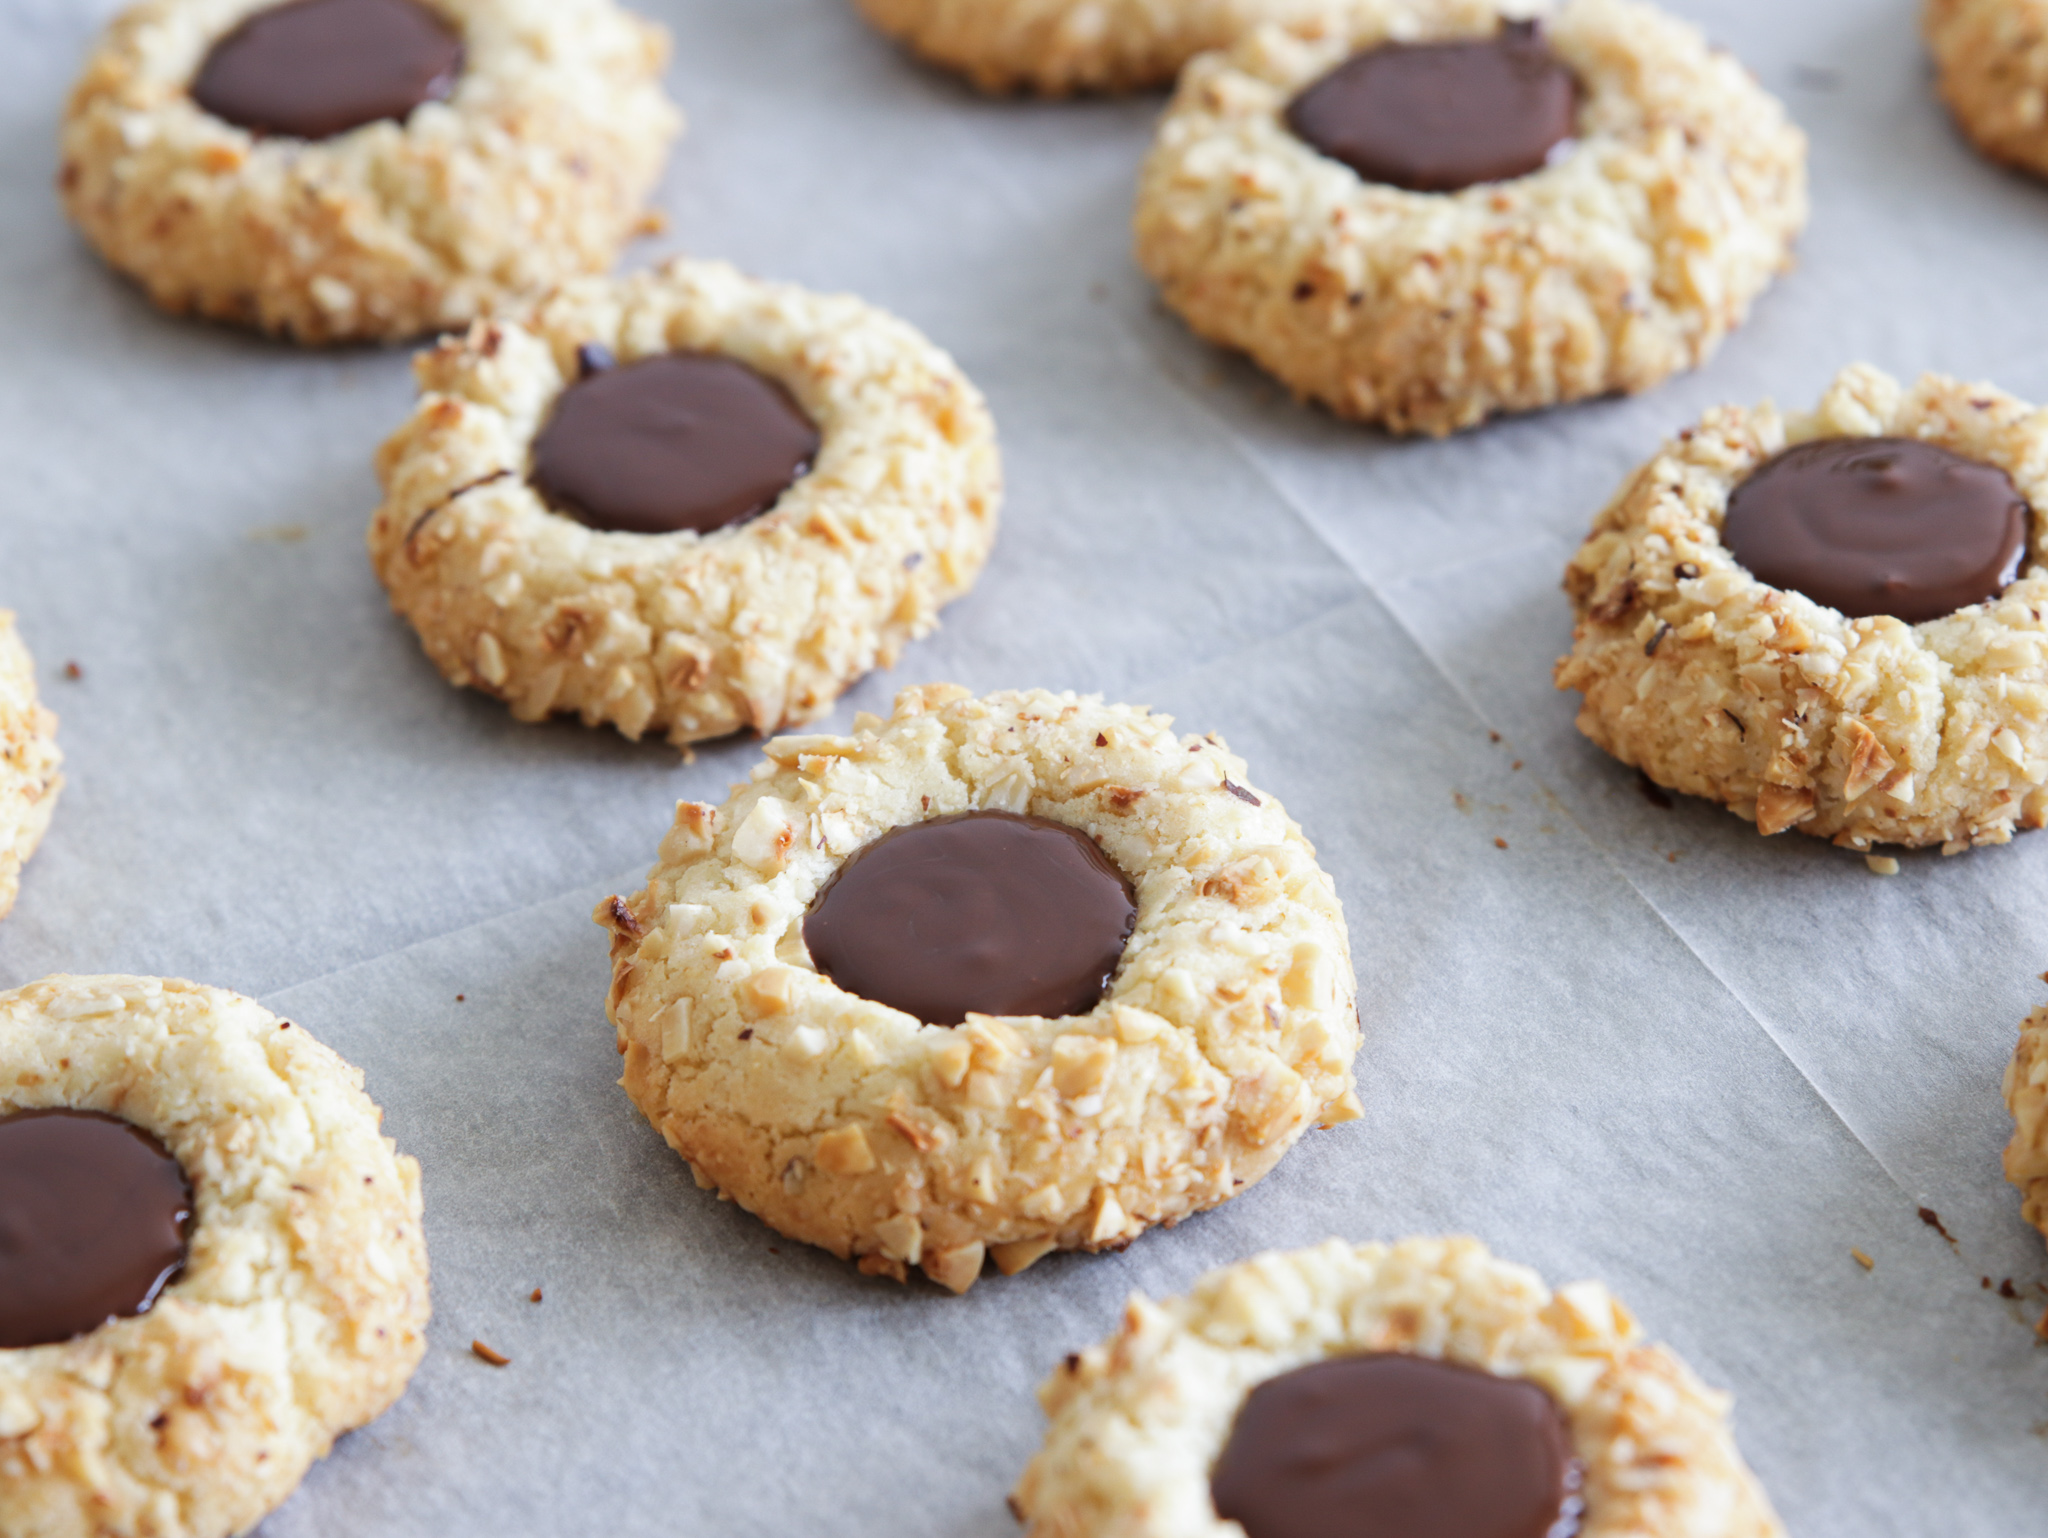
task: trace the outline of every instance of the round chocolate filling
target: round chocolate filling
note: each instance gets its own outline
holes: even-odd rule
[[[1317,151],[1349,166],[1367,180],[1422,192],[1448,192],[1523,176],[1541,168],[1574,131],[1577,103],[1576,78],[1552,53],[1534,22],[1506,23],[1492,39],[1423,44],[1384,44],[1358,53],[1300,93],[1286,109],[1287,127]]]
[[[405,120],[418,105],[449,97],[464,60],[462,38],[436,13],[413,0],[292,0],[253,14],[215,43],[192,85],[192,98],[209,114],[259,134],[322,140],[379,120]]]
[[[62,1342],[95,1329],[110,1319],[145,1313],[185,1263],[193,1197],[180,1166],[157,1139],[126,1121],[104,1114],[71,1110],[21,1112],[0,1120],[0,1349]]]
[[[1107,987],[1135,924],[1136,906],[1131,884],[1086,834],[1059,822],[1000,812],[969,812],[892,830],[856,853],[821,891],[804,922],[804,937],[815,965],[841,988],[937,1025],[956,1026],[970,1013],[1061,1018],[1091,1010]]]
[[[1732,491],[1721,538],[1731,555],[1762,582],[1782,590],[1797,591],[1852,618],[1886,615],[1915,624],[1992,598],[2018,575],[2029,533],[2029,509],[2005,471],[1918,440],[1879,436],[1818,439],[1792,447],[1764,462]]]
[[[735,359],[711,353],[675,352],[614,366],[604,349],[588,345],[580,351],[585,376],[562,393],[535,443],[531,482],[549,506],[596,529],[633,533],[708,532],[760,515],[809,469],[822,443],[816,427],[780,385]]]
[[[1557,1403],[1538,1385],[1424,1357],[1393,1353],[1338,1358],[1295,1370],[1257,1385],[1247,1397],[1211,1477],[1212,1496],[1218,1516],[1241,1523],[1249,1538],[1568,1538],[1577,1531],[1580,1506],[1569,1428]]]

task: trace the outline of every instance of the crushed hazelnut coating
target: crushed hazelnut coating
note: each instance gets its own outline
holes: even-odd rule
[[[1788,416],[1773,406],[1717,409],[1664,445],[1601,512],[1564,577],[1577,619],[1572,652],[1556,666],[1557,685],[1584,695],[1577,724],[1596,744],[1669,788],[1719,801],[1769,835],[1792,828],[1864,852],[1875,844],[1940,845],[1947,853],[1999,842],[2048,819],[2048,532],[2035,517],[2018,578],[1991,600],[1913,626],[1886,616],[1851,619],[1799,593],[1771,588],[1736,562],[1719,532],[1734,487],[1787,446],[1833,437],[1913,437],[2006,472],[2030,506],[2048,506],[2048,416],[1996,388],[1930,374],[1908,389],[1867,365],[1843,369],[1814,412]]]
[[[717,1188],[782,1232],[899,1279],[914,1267],[957,1292],[974,1283],[988,1258],[1009,1274],[1053,1250],[1119,1248],[1149,1227],[1216,1205],[1267,1174],[1308,1126],[1356,1117],[1350,1066],[1360,1037],[1346,928],[1332,883],[1282,807],[1249,785],[1245,765],[1213,738],[1175,737],[1166,718],[1094,698],[1032,690],[975,698],[954,687],[905,690],[889,720],[858,716],[850,736],[782,736],[723,808],[682,802],[645,891],[598,905],[596,917],[614,936],[610,999],[627,1094],[707,1187]],[[1107,993],[1087,1012],[1058,1018],[969,1014],[959,1027],[936,1026],[842,990],[817,970],[803,943],[803,918],[819,891],[855,852],[897,827],[978,809],[1030,814],[1085,832],[1133,885],[1137,920]]]

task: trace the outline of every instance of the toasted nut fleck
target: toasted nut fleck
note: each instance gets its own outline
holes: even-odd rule
[[[471,1350],[476,1357],[495,1367],[504,1367],[510,1365],[512,1359],[479,1340],[473,1340]]]
[[[1004,1276],[1012,1276],[1020,1273],[1057,1248],[1057,1241],[1049,1236],[995,1244],[989,1247],[989,1253]]]
[[[1875,1263],[1872,1257],[1858,1247],[1852,1247],[1850,1253],[1853,1259],[1866,1271],[1874,1270]]]
[[[830,1174],[849,1176],[870,1173],[876,1166],[876,1161],[862,1128],[857,1124],[850,1124],[823,1135],[819,1140],[814,1159],[816,1166]]]

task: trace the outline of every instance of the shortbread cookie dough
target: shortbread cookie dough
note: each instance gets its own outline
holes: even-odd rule
[[[937,609],[971,587],[995,535],[1001,480],[993,426],[981,397],[948,356],[907,325],[854,299],[752,280],[721,263],[678,261],[654,272],[569,283],[522,313],[444,342],[415,361],[424,397],[377,459],[386,495],[368,534],[372,561],[389,594],[449,680],[502,697],[522,721],[570,711],[636,738],[653,731],[680,745],[750,727],[765,734],[823,712],[850,683],[935,627]],[[688,434],[664,424],[685,418],[700,425]]]
[[[19,637],[13,612],[0,610],[0,918],[10,912],[18,895],[22,868],[39,844],[47,828],[64,781],[60,771],[61,755],[55,740],[57,717],[40,703],[33,660]]]
[[[101,38],[70,98],[63,125],[60,191],[71,217],[112,266],[138,281],[157,305],[316,343],[402,339],[461,325],[516,296],[609,264],[646,217],[642,208],[682,121],[658,82],[668,49],[664,31],[602,0],[147,0],[123,13]]]
[[[1473,1239],[1411,1239],[1393,1245],[1336,1243],[1260,1257],[1204,1275],[1186,1296],[1158,1304],[1134,1295],[1113,1338],[1065,1360],[1039,1392],[1051,1426],[1012,1496],[1030,1538],[1278,1538],[1339,1530],[1314,1521],[1321,1510],[1401,1511],[1404,1533],[1543,1535],[1558,1530],[1592,1538],[1781,1538],[1783,1530],[1732,1441],[1726,1396],[1707,1389],[1666,1349],[1642,1343],[1635,1322],[1598,1282],[1581,1282],[1551,1292],[1531,1270],[1497,1260]]]
[[[379,1112],[361,1090],[361,1075],[300,1028],[229,992],[165,978],[57,976],[0,995],[0,1228],[10,1239],[0,1250],[0,1505],[7,1533],[46,1538],[135,1538],[244,1532],[287,1497],[339,1434],[373,1419],[398,1398],[424,1350],[429,1303],[417,1165],[378,1134]]]
[[[1940,93],[1962,130],[1988,158],[2048,177],[2048,0],[1926,0],[1922,26],[1937,66]]]
[[[2035,1010],[2023,1021],[2015,1054],[2004,1073],[2002,1089],[2007,1106],[2016,1126],[2002,1158],[2006,1179],[2023,1193],[2022,1213],[2025,1220],[2048,1236],[2048,1005]]]
[[[1860,851],[1878,843],[1940,845],[1951,854],[2048,821],[2048,532],[2032,509],[2048,506],[2048,416],[1994,388],[1929,374],[1910,390],[1860,364],[1842,371],[1813,414],[1784,417],[1774,406],[1718,409],[1665,445],[1601,513],[1564,578],[1578,618],[1572,653],[1556,666],[1557,686],[1585,695],[1577,724],[1595,743],[1665,787],[1719,801],[1769,835],[1791,827]],[[1941,526],[1941,549],[1907,550],[1903,533],[1829,555],[1786,534],[1762,554],[1807,563],[1809,591],[1770,585],[1730,547],[1743,497],[1766,490],[1760,467],[1797,470],[1799,458],[1843,439],[1862,440],[1880,499],[1915,484],[1940,485],[1954,517],[1958,497],[1976,498],[1973,520]],[[1919,453],[1908,463],[1886,439],[1912,440]],[[1968,462],[1958,470],[1927,456],[1937,449]],[[1819,525],[1842,512],[1816,505]]]
[[[1024,90],[1048,95],[1139,90],[1169,84],[1189,58],[1205,50],[1226,46],[1259,22],[1303,24],[1337,8],[1343,0],[855,0],[877,29],[900,40],[929,62],[964,75],[981,90],[996,93]]]
[[[723,808],[683,802],[644,891],[600,904],[596,917],[614,933],[610,1003],[629,1096],[697,1175],[782,1232],[901,1280],[913,1265],[955,1292],[971,1286],[989,1256],[1008,1275],[1054,1249],[1108,1249],[1221,1202],[1266,1174],[1307,1127],[1356,1118],[1350,1064],[1360,1042],[1347,934],[1333,885],[1292,820],[1215,738],[1173,736],[1167,718],[1089,697],[1033,691],[974,698],[956,687],[905,690],[888,721],[862,714],[851,736],[782,737]]]
[[[1489,417],[1617,391],[1637,392],[1705,359],[1785,266],[1806,216],[1805,138],[1741,65],[1689,26],[1632,0],[1568,0],[1552,14],[1516,0],[1356,0],[1317,34],[1264,27],[1185,71],[1141,176],[1135,223],[1137,257],[1168,303],[1203,338],[1242,350],[1304,398],[1398,433],[1448,434]],[[1504,89],[1535,53],[1564,68],[1578,88],[1573,137],[1521,145],[1503,159],[1462,140],[1532,132],[1546,120],[1540,99],[1504,122]],[[1340,108],[1365,119],[1325,154],[1305,139]],[[1463,92],[1447,89],[1444,69],[1463,55],[1468,66],[1498,48],[1517,59],[1459,71]],[[1440,161],[1415,128],[1422,123],[1445,140]]]

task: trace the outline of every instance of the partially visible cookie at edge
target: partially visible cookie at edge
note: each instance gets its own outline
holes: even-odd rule
[[[1519,1496],[1546,1499],[1560,1529],[1587,1538],[1783,1538],[1783,1530],[1729,1433],[1727,1396],[1708,1389],[1669,1351],[1643,1342],[1635,1321],[1599,1282],[1579,1282],[1551,1291],[1530,1269],[1496,1260],[1476,1240],[1451,1238],[1354,1245],[1338,1242],[1265,1255],[1203,1275],[1186,1295],[1159,1304],[1134,1294],[1113,1337],[1065,1359],[1039,1391],[1049,1424],[1044,1445],[1020,1478],[1011,1501],[1029,1538],[1237,1538],[1262,1526],[1219,1516],[1321,1501],[1344,1507],[1377,1492],[1414,1510],[1418,1473],[1451,1468],[1472,1477],[1432,1492],[1463,1512]],[[1274,1436],[1288,1413],[1271,1408],[1300,1384],[1293,1412],[1315,1430],[1312,1441]],[[1428,1452],[1398,1459],[1384,1455],[1389,1442]],[[1351,1449],[1383,1454],[1362,1466],[1339,1456]],[[1538,1532],[1533,1505],[1512,1530]],[[1374,1480],[1377,1471],[1399,1481],[1398,1492]]]
[[[867,20],[929,62],[963,75],[985,92],[1029,91],[1049,96],[1142,90],[1168,84],[1195,53],[1228,45],[1251,26],[1267,21],[1295,23],[1334,9],[1339,0],[855,0]]]
[[[399,1397],[424,1351],[429,1302],[418,1166],[379,1134],[380,1112],[363,1092],[361,1075],[295,1023],[232,993],[170,978],[55,976],[0,995],[0,1131],[14,1165],[0,1192],[9,1205],[11,1281],[0,1300],[0,1506],[7,1531],[43,1538],[132,1538],[245,1532],[284,1500],[340,1434],[374,1419]],[[33,1246],[42,1235],[60,1258],[107,1257],[109,1235],[122,1237],[122,1269],[144,1258],[143,1280],[176,1263],[153,1292],[99,1266],[54,1289]],[[163,1207],[183,1206],[182,1256],[169,1210],[140,1207],[135,1164],[171,1167]],[[79,1214],[104,1200],[144,1227],[99,1224],[82,1244]],[[79,1188],[57,1202],[21,1170],[43,1168]],[[125,1301],[81,1312],[76,1301],[114,1283],[129,1287]],[[80,1182],[82,1168],[123,1171],[123,1179]]]
[[[37,848],[49,824],[64,781],[60,769],[62,757],[55,740],[58,718],[39,701],[34,662],[21,639],[13,612],[0,610],[0,918],[12,910],[18,894],[23,866]]]
[[[1002,483],[994,426],[981,396],[950,357],[909,325],[859,300],[753,279],[722,263],[680,260],[650,272],[568,283],[523,310],[445,341],[416,360],[422,400],[377,456],[385,495],[368,532],[373,567],[444,677],[504,699],[522,721],[563,713],[684,744],[750,728],[766,734],[817,715],[865,672],[893,665],[905,643],[935,629],[938,609],[972,586],[995,538]],[[740,386],[784,405],[816,430],[816,452],[761,510],[707,530],[635,531],[551,502],[537,456],[568,402],[659,359],[724,360]],[[600,495],[617,456],[599,439],[582,461]],[[657,435],[631,431],[636,447],[666,453]]]
[[[1347,933],[1333,884],[1294,822],[1215,738],[1175,736],[1166,717],[1088,697],[1031,690],[976,698],[954,687],[905,690],[889,720],[860,716],[851,735],[782,737],[723,808],[682,802],[643,892],[601,903],[596,916],[614,936],[610,999],[628,1095],[698,1177],[781,1231],[900,1280],[913,1267],[956,1292],[971,1286],[989,1258],[1008,1275],[1054,1250],[1119,1248],[1147,1229],[1216,1206],[1268,1173],[1306,1129],[1356,1118],[1351,1066],[1360,1035]],[[1130,882],[1135,925],[1094,1004],[1060,1016],[967,1013],[959,1026],[939,1025],[840,987],[812,955],[807,917],[830,883],[893,838],[969,812],[1044,819],[1081,834]],[[948,885],[970,909],[987,888]]]
[[[1635,0],[1568,0],[1554,10],[1525,0],[1352,0],[1317,29],[1259,27],[1229,49],[1197,58],[1183,74],[1142,171],[1134,221],[1137,258],[1169,306],[1203,339],[1241,350],[1300,397],[1397,433],[1448,434],[1491,417],[1617,392],[1638,393],[1708,357],[1785,267],[1807,215],[1805,137],[1742,65],[1685,23]],[[1371,178],[1296,133],[1297,108],[1348,70],[1407,57],[1398,45],[1475,48],[1491,40],[1565,68],[1577,103],[1531,164],[1395,184],[1375,161]],[[1438,89],[1427,72],[1404,83],[1421,98]],[[1478,84],[1472,112],[1484,109],[1494,87]]]
[[[101,255],[166,310],[244,325],[309,344],[402,340],[462,325],[522,294],[609,264],[646,222],[645,202],[682,120],[659,84],[669,45],[663,30],[606,0],[315,0],[360,10],[315,16],[264,0],[141,0],[109,24],[75,83],[63,118],[59,191],[68,213]],[[388,81],[376,71],[303,122],[317,93],[268,76],[332,52],[335,27],[411,47],[455,47],[453,69],[400,59]],[[248,39],[253,22],[273,29],[209,76],[224,44]]]
[[[1960,128],[1986,157],[2038,176],[2048,176],[2048,0],[1926,0],[1922,17],[1923,31],[1936,64],[1939,92]]]
[[[2008,1181],[2022,1192],[2022,1217],[2048,1237],[2048,1005],[2034,1009],[2022,1023],[2015,1052],[2003,1075],[2002,1094],[2016,1127],[2003,1154],[2003,1170]]]

